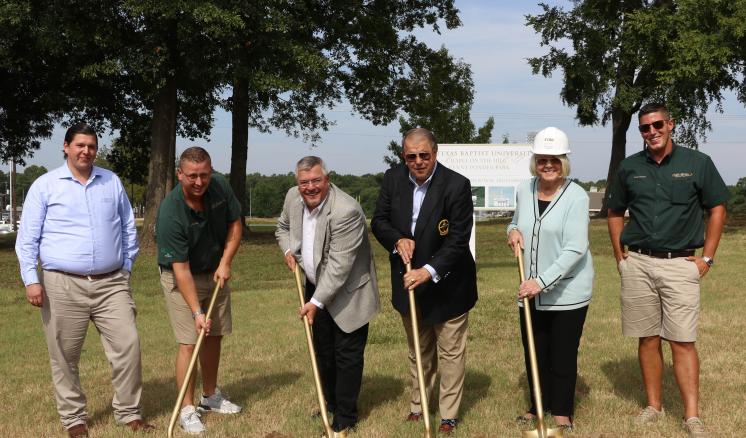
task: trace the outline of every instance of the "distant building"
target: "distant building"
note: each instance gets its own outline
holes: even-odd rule
[[[589,199],[589,213],[596,214],[600,212],[603,204],[603,199],[605,194],[605,190],[598,191],[596,188],[596,191],[591,191],[587,192]]]

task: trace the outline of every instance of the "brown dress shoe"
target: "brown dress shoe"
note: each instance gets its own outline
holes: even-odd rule
[[[458,419],[442,419],[439,428],[439,433],[447,435],[451,435],[457,427],[458,423]]]
[[[154,432],[155,428],[152,424],[147,423],[141,419],[137,419],[127,423],[126,424],[132,431],[136,431],[146,433]]]
[[[418,413],[412,412],[410,412],[406,419],[406,421],[411,422],[415,422],[420,421],[423,415],[421,412],[416,412]]]
[[[87,425],[84,423],[78,424],[73,426],[67,430],[68,434],[70,438],[89,438]]]

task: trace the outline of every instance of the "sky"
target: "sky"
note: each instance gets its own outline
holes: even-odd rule
[[[548,50],[539,46],[539,38],[525,23],[525,15],[541,11],[535,2],[456,0],[463,26],[453,30],[441,29],[441,36],[429,31],[417,31],[418,37],[435,49],[444,44],[453,56],[471,65],[475,89],[475,96],[471,114],[476,125],[481,126],[491,115],[495,120],[492,142],[499,142],[505,133],[512,141],[525,142],[527,134],[549,126],[556,126],[567,133],[571,144],[572,177],[586,181],[606,178],[611,148],[611,126],[580,127],[574,118],[574,108],[564,106],[560,99],[561,71],[556,71],[552,79],[532,74],[526,58],[544,55]],[[352,113],[350,104],[344,102],[325,114],[336,123],[324,134],[316,147],[311,148],[300,139],[289,137],[282,132],[263,134],[250,130],[247,173],[284,174],[293,170],[295,162],[301,157],[310,154],[322,156],[331,170],[344,174],[379,173],[387,168],[383,160],[389,141],[400,139],[398,122],[385,126],[376,126]],[[746,135],[746,107],[731,94],[727,94],[722,114],[711,110],[709,117],[713,128],[706,141],[700,144],[701,151],[711,156],[727,184],[734,184],[746,174],[742,161],[733,158],[744,155],[739,149]],[[177,138],[177,155],[192,144],[205,147],[211,155],[215,169],[227,173],[230,168],[230,114],[220,110],[215,113],[215,125],[208,141]],[[60,165],[64,130],[59,127],[27,163],[53,168]],[[634,121],[627,135],[627,155],[640,151],[642,143]],[[107,136],[100,140],[102,147],[111,141]],[[547,2],[565,4],[569,2]]]

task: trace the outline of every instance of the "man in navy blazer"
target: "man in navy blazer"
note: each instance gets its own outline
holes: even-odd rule
[[[457,426],[459,406],[462,398],[465,368],[468,313],[477,300],[476,272],[475,263],[469,249],[469,240],[473,222],[473,208],[471,187],[468,179],[437,162],[437,143],[433,134],[425,128],[415,128],[405,134],[402,142],[404,163],[386,171],[371,224],[375,237],[389,252],[392,286],[392,304],[402,317],[408,340],[412,388],[409,421],[418,421],[422,415],[407,294],[407,288],[415,287],[420,319],[419,335],[427,393],[431,395],[439,365],[441,374],[439,407],[441,416],[440,432],[450,432]],[[413,270],[405,275],[405,265],[410,261]]]

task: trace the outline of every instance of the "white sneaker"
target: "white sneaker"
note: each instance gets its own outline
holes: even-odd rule
[[[188,434],[198,435],[204,432],[205,428],[200,418],[200,414],[195,409],[194,405],[190,405],[182,408],[180,412],[180,418],[179,423],[183,430]]]
[[[691,438],[702,438],[709,437],[703,422],[697,417],[691,417],[688,419],[682,421],[682,426]]]
[[[651,406],[647,406],[636,416],[634,420],[635,424],[642,426],[654,423],[665,417],[665,412],[663,408],[659,411]]]
[[[223,396],[219,388],[216,388],[215,393],[209,397],[201,396],[199,406],[200,411],[207,411],[228,414],[235,414],[241,412],[242,408],[239,406],[233,403]]]

